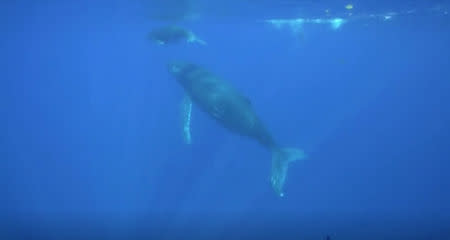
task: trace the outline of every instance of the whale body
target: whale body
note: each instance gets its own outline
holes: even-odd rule
[[[274,190],[279,196],[284,196],[283,187],[286,179],[289,163],[300,159],[304,159],[305,155],[302,150],[294,148],[283,148],[277,143],[261,120],[255,112],[249,99],[241,93],[228,82],[205,68],[197,64],[186,62],[173,62],[168,64],[168,72],[175,77],[186,93],[185,103],[186,107],[184,108],[189,110],[188,114],[184,113],[186,117],[185,134],[190,142],[190,133],[189,129],[190,119],[190,110],[193,103],[209,115],[225,128],[239,135],[248,137],[255,140],[272,153],[271,185]]]

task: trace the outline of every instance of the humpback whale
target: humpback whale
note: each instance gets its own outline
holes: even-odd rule
[[[152,30],[149,34],[149,38],[158,44],[163,45],[165,44],[176,43],[184,41],[190,43],[198,43],[204,45],[206,44],[206,42],[198,38],[192,31],[182,28],[178,26],[170,25]]]
[[[184,136],[187,143],[191,142],[190,124],[192,105],[193,103],[227,129],[239,135],[248,137],[258,142],[272,153],[272,164],[270,181],[273,189],[280,197],[284,196],[283,189],[287,174],[288,166],[291,162],[305,158],[305,154],[302,150],[294,148],[283,148],[277,143],[253,109],[250,100],[242,94],[228,82],[200,65],[188,62],[172,62],[168,64],[168,71],[184,89],[185,97],[183,102]]]

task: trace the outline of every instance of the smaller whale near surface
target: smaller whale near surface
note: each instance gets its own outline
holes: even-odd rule
[[[289,164],[296,160],[304,159],[305,155],[302,150],[294,148],[283,148],[277,143],[255,112],[250,101],[228,82],[222,79],[205,68],[197,64],[186,62],[173,62],[168,64],[168,71],[177,81],[182,87],[186,93],[183,110],[185,139],[190,143],[190,119],[192,104],[198,106],[205,112],[230,131],[240,135],[250,137],[272,152],[271,184],[274,191],[280,196],[284,196],[283,189],[286,178]]]
[[[196,43],[204,45],[207,43],[200,39],[191,31],[181,27],[173,25],[168,25],[170,26],[166,26],[154,29],[149,33],[149,38],[155,42],[160,45],[171,44],[182,42],[192,43]]]

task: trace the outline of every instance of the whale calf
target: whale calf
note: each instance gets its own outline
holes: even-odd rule
[[[162,45],[169,44],[177,43],[179,42],[196,43],[204,45],[207,43],[200,39],[191,31],[181,27],[173,25],[157,28],[149,32],[149,38],[158,44]]]
[[[305,155],[302,150],[294,148],[282,148],[274,139],[255,112],[249,99],[241,93],[229,83],[200,65],[192,63],[179,61],[181,62],[172,62],[168,64],[168,71],[177,81],[182,87],[186,95],[183,102],[184,136],[186,141],[190,144],[191,140],[190,125],[192,105],[196,105],[223,126],[234,133],[252,138],[272,152],[271,184],[273,189],[278,196],[284,196],[283,189],[287,174],[289,164],[296,160],[304,159]]]

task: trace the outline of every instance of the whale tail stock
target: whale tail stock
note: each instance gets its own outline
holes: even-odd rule
[[[272,158],[271,179],[271,183],[274,190],[280,197],[284,196],[283,190],[283,186],[286,180],[288,168],[290,163],[298,160],[302,160],[306,158],[305,154],[302,150],[294,148],[275,148],[272,152]]]

